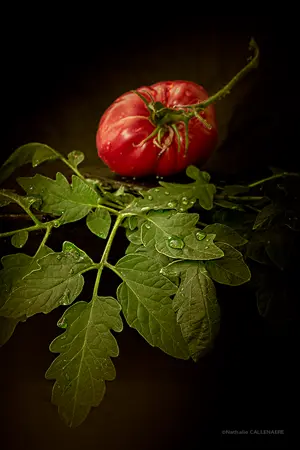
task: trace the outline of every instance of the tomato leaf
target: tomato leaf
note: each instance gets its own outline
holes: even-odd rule
[[[278,207],[272,203],[263,208],[257,215],[253,226],[253,230],[260,228],[264,225],[269,224],[276,215],[280,213],[280,211]]]
[[[206,268],[213,280],[219,283],[233,286],[237,286],[245,283],[251,279],[251,273],[248,267],[244,261],[243,256],[240,252],[230,245],[226,243],[220,243],[218,244],[224,253],[224,258],[218,259],[211,261],[207,261],[205,264]]]
[[[0,347],[2,346],[9,340],[13,333],[19,321],[18,319],[12,319],[4,317],[0,317]]]
[[[54,252],[44,244],[37,252],[33,258],[25,254],[19,253],[2,257],[1,261],[3,268],[0,272],[0,282],[1,292],[0,307],[5,303],[11,292],[13,292],[17,287],[22,287],[23,279],[33,271],[39,269],[38,261],[42,258],[48,254]]]
[[[162,270],[168,276],[180,275],[181,279],[180,285],[173,302],[173,307],[177,314],[177,320],[180,325],[183,336],[188,345],[190,354],[193,360],[196,361],[211,349],[219,332],[220,320],[220,310],[216,295],[216,292],[214,284],[205,268],[204,264],[200,262],[190,261],[174,261]]]
[[[46,379],[55,379],[52,395],[52,401],[58,408],[59,414],[68,426],[75,427],[81,424],[86,418],[92,407],[97,407],[103,399],[106,390],[105,381],[114,379],[116,375],[115,368],[111,360],[112,357],[118,357],[119,349],[116,341],[110,330],[118,332],[122,331],[123,326],[120,314],[121,307],[114,298],[95,296],[89,303],[81,301],[76,303],[67,309],[58,323],[67,330],[55,339],[50,346],[50,351],[59,355],[52,363],[46,373]]]
[[[12,236],[11,241],[12,245],[17,248],[22,248],[26,243],[28,239],[29,234],[26,230],[22,230]]]
[[[85,253],[70,242],[64,242],[62,252],[54,253],[50,253],[37,261],[38,267],[23,277],[22,281],[16,288],[10,292],[6,301],[0,310],[0,315],[11,318],[18,318],[22,316],[30,317],[38,313],[48,313],[60,305],[69,305],[76,299],[81,292],[84,284],[84,279],[81,273],[94,267],[94,263]],[[16,255],[15,266],[21,263]]]
[[[185,184],[171,183],[159,181],[159,184],[163,187],[158,187],[145,191],[141,191],[143,198],[136,199],[126,210],[126,212],[142,212],[161,209],[167,210],[173,209],[179,212],[184,212],[193,207],[197,199],[202,208],[208,210],[213,208],[213,198],[217,188],[212,184],[209,183],[210,177],[206,172],[202,172],[195,167],[194,169],[190,169],[194,175],[196,182]]]
[[[194,227],[198,221],[198,214],[184,213],[179,213],[171,214],[167,211],[163,212],[152,212],[147,215],[147,222],[142,225],[142,241],[145,246],[150,246],[154,245],[157,251],[169,257],[179,259],[204,260],[222,257],[223,253],[213,242],[215,235],[208,235],[202,240],[197,239],[197,234],[202,232]]]
[[[73,151],[68,154],[68,160],[72,167],[77,168],[78,165],[84,160],[85,156],[83,152],[79,151]]]
[[[116,268],[124,282],[118,287],[117,296],[122,306],[123,313],[129,326],[135,328],[145,339],[149,344],[155,347],[159,347],[164,352],[176,358],[185,359],[189,358],[188,349],[182,336],[180,328],[176,321],[176,317],[172,307],[172,300],[169,296],[177,292],[177,286],[160,273],[162,267],[160,263],[156,260],[144,253],[140,254],[128,254],[120,259],[116,265]]]
[[[27,193],[38,195],[42,200],[41,210],[46,213],[61,216],[60,223],[65,223],[77,221],[83,218],[90,212],[93,207],[97,207],[98,195],[95,190],[78,177],[73,175],[72,178],[72,184],[70,185],[64,175],[58,172],[55,181],[42,175],[38,174],[33,177],[26,177],[18,178],[18,182]]]
[[[215,234],[215,242],[221,242],[226,243],[234,247],[238,247],[243,245],[247,243],[248,241],[237,233],[235,230],[228,226],[223,224],[218,223],[214,223],[205,227],[203,230],[206,234]]]
[[[31,162],[34,167],[43,162],[47,160],[53,160],[58,158],[58,156],[51,147],[44,144],[38,143],[30,143],[22,146],[16,149],[5,162],[0,169],[0,184],[4,182],[13,172],[17,168],[23,165],[27,164]]]
[[[111,217],[108,211],[104,209],[100,208],[96,209],[98,210],[93,211],[88,214],[86,219],[86,223],[91,232],[101,238],[106,239],[108,235],[111,224]]]
[[[242,206],[232,202],[225,200],[219,199],[214,201],[215,205],[219,206],[223,208],[228,209],[240,211],[245,211],[243,207]]]

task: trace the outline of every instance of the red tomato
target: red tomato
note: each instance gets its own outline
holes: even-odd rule
[[[208,95],[202,86],[190,81],[167,81],[140,88],[135,91],[128,92],[118,97],[104,113],[100,120],[96,136],[96,145],[99,156],[112,171],[122,176],[139,177],[150,175],[166,176],[182,172],[189,164],[200,165],[206,162],[216,147],[218,136],[215,111],[213,104],[195,115],[190,105],[196,105],[207,99]],[[189,120],[185,119],[189,114]],[[138,94],[143,95],[142,99]]]

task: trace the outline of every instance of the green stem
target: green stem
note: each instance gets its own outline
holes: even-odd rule
[[[32,225],[34,226],[24,228],[11,231],[2,233],[0,233],[0,238],[8,237],[20,232],[24,231],[28,231],[28,232],[37,230],[46,227],[42,227],[39,225]]]
[[[111,270],[117,275],[121,278],[122,278],[121,274],[119,272],[115,267],[116,266],[111,265],[111,264],[107,262],[106,261],[105,266]]]
[[[253,38],[250,42],[249,48],[254,50],[254,55],[250,62],[233,77],[229,83],[228,83],[221,89],[215,94],[210,97],[205,101],[197,105],[194,105],[197,110],[201,110],[206,108],[206,107],[220,99],[229,94],[233,87],[252,69],[257,68],[259,59],[259,48]]]
[[[105,265],[107,265],[107,258],[109,254],[114,238],[118,229],[121,224],[122,221],[125,216],[122,214],[118,214],[118,215],[115,222],[106,245],[100,261],[95,282],[93,293],[93,298],[96,298],[98,291],[100,281],[102,272]]]
[[[45,244],[50,235],[51,231],[53,227],[53,224],[48,224],[47,229],[46,227],[46,232],[41,243],[40,244],[40,245],[37,251],[36,250],[36,255]]]
[[[109,207],[105,205],[101,204],[97,204],[96,206],[95,204],[95,207],[105,209],[113,214],[117,215],[118,214],[120,213],[115,209]],[[114,207],[115,208],[117,207],[121,209],[124,209],[124,207],[122,207],[119,205],[113,205]]]
[[[295,176],[300,177],[300,175],[299,173],[287,172],[281,172],[283,173],[275,174],[273,175],[268,177],[261,180],[259,180],[248,185],[247,187],[252,188],[259,185],[271,180],[280,178],[288,176]]]
[[[8,198],[12,200],[20,206],[28,215],[36,225],[40,225],[41,223],[39,219],[31,212],[30,207],[25,206],[22,202],[23,201],[18,199],[22,197],[17,196],[19,195],[15,195],[12,193],[8,193],[7,191],[3,190],[1,190],[0,194],[3,196]]]

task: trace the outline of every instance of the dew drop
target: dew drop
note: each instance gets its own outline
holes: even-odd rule
[[[151,225],[148,223],[146,223],[145,226],[148,230],[149,229],[151,228]]]
[[[157,179],[161,178],[157,175],[156,178]]]
[[[188,203],[188,198],[187,197],[183,197],[181,201],[182,201],[182,204],[187,205],[188,205],[189,201]]]
[[[58,254],[56,257],[56,258],[59,262],[62,258],[62,255]]]
[[[33,191],[34,187],[33,189],[33,186],[29,186],[29,190],[32,191]]]
[[[170,202],[166,205],[171,208],[175,208],[176,207],[176,203],[174,202]]]
[[[184,208],[180,207],[179,210],[180,212],[184,212],[186,210]]]
[[[150,194],[148,197],[148,200],[153,200],[153,198]]]
[[[171,193],[168,191],[163,192],[166,194],[164,195],[169,195]]]
[[[205,245],[205,249],[208,249],[210,247],[206,246]]]
[[[63,329],[67,328],[67,321],[65,317],[63,317],[57,322],[57,326],[60,328],[64,328]]]
[[[184,246],[185,245],[182,239],[176,236],[170,236],[168,239],[168,244],[171,248],[176,249],[182,249]]]
[[[199,231],[197,232],[196,233],[196,239],[200,241],[204,239],[206,237],[206,233],[202,232],[203,231]]]
[[[133,179],[134,182],[136,179],[136,177],[131,178]]]
[[[60,226],[60,222],[57,220],[56,219],[53,223],[54,227],[56,227],[56,228]]]
[[[159,192],[159,188],[157,188],[156,187],[155,192]]]
[[[147,211],[151,208],[147,207],[142,207],[141,209],[142,213],[143,211]]]

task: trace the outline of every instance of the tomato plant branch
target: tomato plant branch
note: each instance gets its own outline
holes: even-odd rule
[[[40,225],[41,223],[39,219],[34,215],[30,209],[30,206],[26,206],[22,201],[22,197],[20,197],[16,195],[12,192],[10,192],[6,190],[0,190],[0,192],[1,196],[6,197],[12,200],[20,206],[28,215],[36,225]]]
[[[287,172],[281,172],[283,173],[275,174],[273,175],[268,177],[261,180],[259,180],[248,185],[247,187],[251,188],[259,185],[271,180],[289,176],[295,177],[300,177],[300,175],[299,173]]]
[[[221,89],[218,92],[211,96],[206,100],[202,102],[197,105],[192,106],[198,110],[203,110],[211,104],[224,97],[231,92],[232,88],[252,69],[257,68],[259,60],[259,49],[257,44],[253,38],[252,38],[249,45],[249,49],[254,50],[254,55],[251,59],[249,63],[242,69]]]

